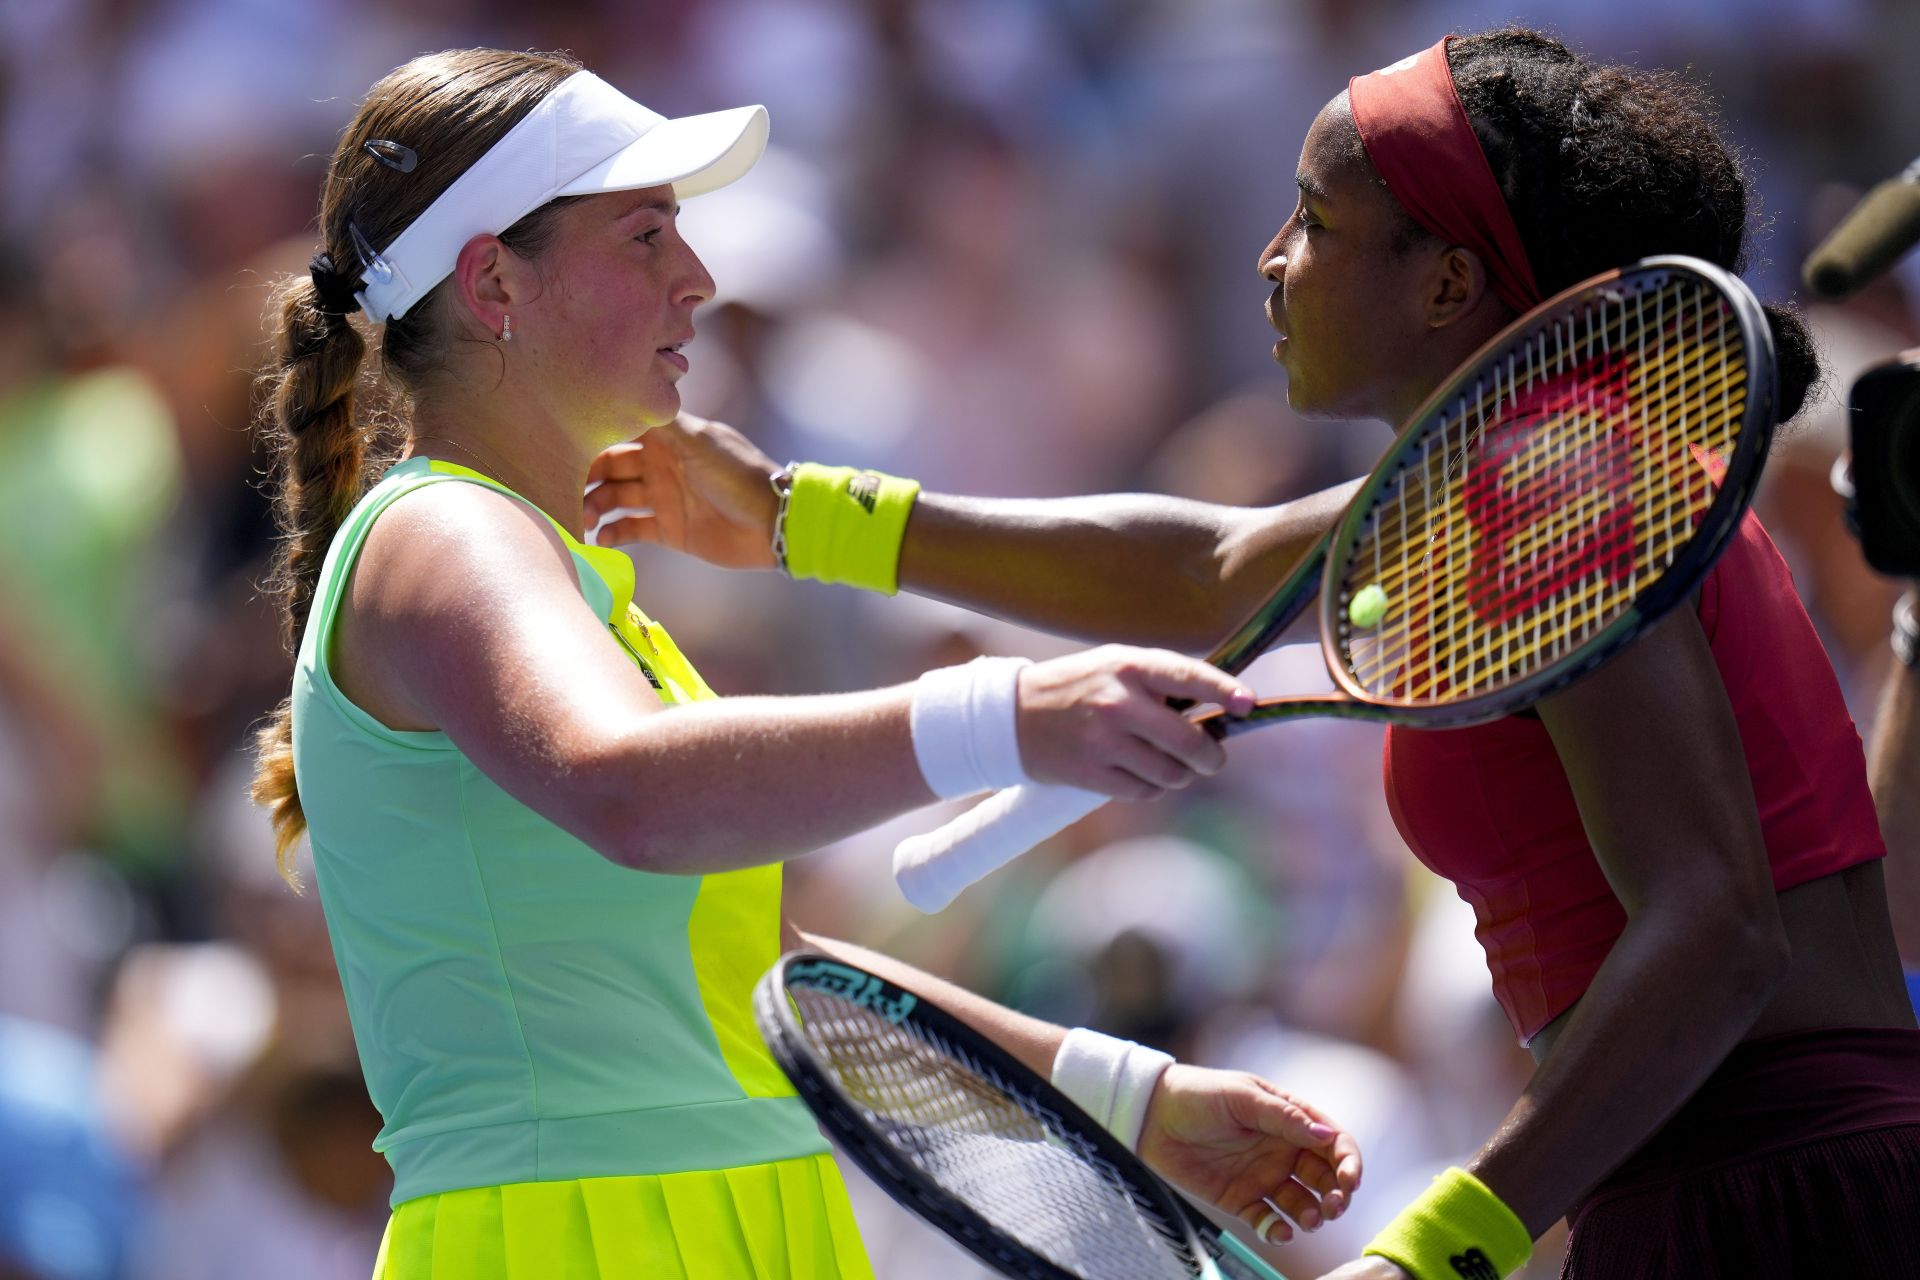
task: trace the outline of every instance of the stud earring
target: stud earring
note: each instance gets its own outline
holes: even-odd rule
[[[509,314],[503,313],[503,327],[499,341],[503,343],[511,340],[511,318]]]

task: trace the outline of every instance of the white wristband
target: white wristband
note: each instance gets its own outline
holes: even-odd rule
[[[1151,1098],[1161,1076],[1175,1060],[1166,1053],[1084,1028],[1069,1030],[1056,1055],[1051,1073],[1053,1085],[1090,1115],[1130,1150],[1137,1148]]]
[[[1029,782],[1021,763],[1017,735],[1017,680],[1028,659],[1009,657],[979,657],[968,663],[929,671],[916,684],[911,709],[911,733],[915,755],[928,786],[941,798],[954,799]]]

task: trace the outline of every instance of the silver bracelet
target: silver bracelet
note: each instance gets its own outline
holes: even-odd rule
[[[779,570],[785,576],[792,577],[788,564],[785,525],[788,516],[794,478],[794,469],[801,464],[791,461],[769,476],[769,482],[778,502],[771,538],[771,550]]]
[[[1898,660],[1909,669],[1920,669],[1920,618],[1916,617],[1917,605],[1920,605],[1920,593],[1911,588],[1901,596],[1893,609],[1891,645]]]

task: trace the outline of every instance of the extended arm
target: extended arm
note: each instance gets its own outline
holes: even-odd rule
[[[1050,632],[1082,638],[1162,645],[1190,652],[1207,651],[1253,611],[1343,510],[1356,485],[1348,484],[1271,508],[1235,508],[1162,496],[1118,495],[1040,500],[980,499],[923,493],[909,522],[900,560],[900,583],[905,588]]]
[[[547,522],[511,498],[471,485],[437,485],[396,501],[371,531],[355,571],[332,651],[335,677],[349,697],[394,729],[439,729],[502,789],[617,862],[656,871],[693,873],[755,865],[803,852],[930,801],[910,723],[913,687],[809,698],[741,698],[667,708],[580,596],[569,553]],[[1219,745],[1165,705],[1171,696],[1246,705],[1251,695],[1218,672],[1172,653],[1109,648],[1032,665],[1019,672],[1014,703],[1019,765],[1028,777],[1141,799],[1224,763]]]
[[[1539,708],[1570,780],[1591,845],[1629,918],[1627,926],[1514,1109],[1471,1166],[1537,1235],[1634,1150],[1680,1106],[1746,1033],[1785,971],[1789,954],[1737,728],[1698,618],[1682,608],[1608,665]]]
[[[1661,1127],[1746,1034],[1785,973],[1790,957],[1736,724],[1700,623],[1682,608],[1602,668],[1538,708],[1566,771],[1591,845],[1629,921],[1579,1004],[1548,1030],[1550,1049],[1515,1106],[1467,1166],[1536,1238]],[[1383,1259],[1370,1257],[1332,1273],[1342,1280],[1371,1280],[1404,1274]]]
[[[1137,1150],[1158,1172],[1208,1203],[1255,1226],[1265,1217],[1268,1199],[1308,1230],[1342,1214],[1361,1178],[1361,1158],[1354,1140],[1313,1107],[1249,1073],[1213,1070],[1175,1062],[1160,1076],[1147,1111]],[[801,933],[789,926],[786,946],[803,945],[841,958],[926,997],[996,1042],[1042,1078],[1050,1077],[1066,1029],[1018,1012],[882,954],[849,943]],[[1272,1234],[1284,1240],[1292,1233],[1282,1222]]]
[[[922,492],[907,525],[898,563],[902,588],[1058,634],[1205,652],[1249,614],[1343,509],[1358,481],[1274,507],[1238,508],[1151,495],[1025,500],[956,497]],[[676,424],[651,430],[640,443],[617,446],[598,458],[586,507],[589,526],[609,516],[599,535],[603,543],[653,541],[732,568],[773,568],[770,538],[777,505],[766,479],[774,462],[730,427],[684,415]]]

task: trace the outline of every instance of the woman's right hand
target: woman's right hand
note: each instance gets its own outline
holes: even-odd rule
[[[1167,650],[1111,645],[1033,664],[1019,672],[1017,726],[1022,768],[1035,782],[1070,785],[1128,800],[1152,799],[1219,771],[1227,758],[1222,744],[1169,704],[1169,699],[1222,705],[1230,714],[1246,714],[1254,701],[1254,693],[1234,677],[1198,659]]]

